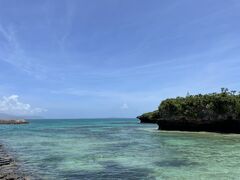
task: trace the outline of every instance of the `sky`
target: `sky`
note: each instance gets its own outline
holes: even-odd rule
[[[240,92],[240,0],[203,0],[199,1],[181,0],[84,0],[0,0],[0,113],[42,116],[48,118],[74,118],[135,117],[145,112],[155,110],[163,99],[171,97],[184,96],[188,93],[192,94],[216,92],[223,86]]]

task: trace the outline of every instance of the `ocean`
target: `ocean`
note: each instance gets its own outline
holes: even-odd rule
[[[49,180],[64,179],[76,180],[93,179],[123,179],[125,180],[130,179],[134,180],[139,179],[232,179],[238,179],[240,176],[240,135],[230,134],[204,133],[174,132],[158,131],[156,124],[140,124],[137,119],[112,119],[49,119],[29,120],[31,124],[21,125],[4,125],[0,126],[0,143],[4,145],[16,158],[23,170],[36,179],[45,179]]]

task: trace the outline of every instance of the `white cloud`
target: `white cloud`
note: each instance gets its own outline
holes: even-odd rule
[[[30,104],[26,104],[19,101],[19,96],[17,95],[10,95],[12,96],[5,97],[5,96],[0,99],[0,112],[5,113],[21,115],[28,115],[37,114],[46,111],[45,109],[39,108],[32,108]]]
[[[128,109],[128,107],[129,109],[128,104],[124,103],[123,105],[122,103],[121,109]]]

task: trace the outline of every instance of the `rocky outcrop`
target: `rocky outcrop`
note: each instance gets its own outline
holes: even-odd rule
[[[0,120],[0,124],[28,124],[29,122],[25,120]]]
[[[157,123],[158,117],[158,111],[156,111],[158,110],[151,112],[143,114],[143,115],[137,117],[140,121],[142,123]]]
[[[28,180],[31,178],[28,178],[21,173],[18,166],[16,164],[14,160],[5,150],[1,144],[0,145],[0,180]]]
[[[189,95],[185,97],[180,97],[167,99],[162,101],[157,111],[146,113],[138,117],[141,122],[157,123],[160,130],[168,130],[191,131],[207,131],[211,132],[232,133],[240,133],[240,93],[238,94],[234,91],[229,92],[228,90],[223,88],[221,93],[216,93],[201,95],[203,94],[195,95]]]

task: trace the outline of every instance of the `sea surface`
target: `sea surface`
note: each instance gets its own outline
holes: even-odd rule
[[[49,180],[64,179],[76,180],[93,179],[93,180],[100,179],[133,179],[194,179],[240,179],[240,135],[228,134],[205,133],[169,132],[157,130],[157,125],[149,124],[139,124],[137,119],[43,119],[41,120],[30,120],[30,124],[24,125],[6,125],[0,126],[0,143],[4,144],[7,148],[17,159],[21,164],[23,169],[36,179],[45,179]]]

